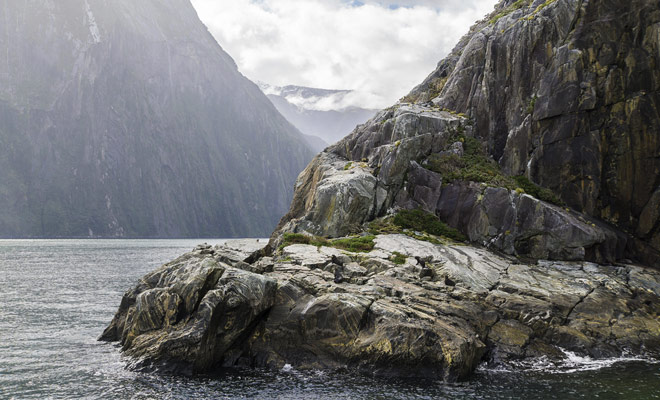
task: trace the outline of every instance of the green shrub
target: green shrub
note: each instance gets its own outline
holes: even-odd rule
[[[560,206],[564,204],[558,196],[550,190],[539,186],[531,182],[527,177],[523,176],[517,176],[512,179],[514,179],[518,187],[522,189],[526,193],[540,200],[548,202]]]
[[[290,245],[297,244],[302,244],[313,245],[318,247],[323,246],[329,246],[329,240],[320,237],[310,236],[298,233],[284,233],[283,237],[283,241],[279,247],[280,250]]]
[[[393,252],[393,256],[390,259],[394,264],[401,265],[405,263],[407,259],[408,258],[404,255],[398,252]]]
[[[530,100],[530,101],[526,110],[527,114],[532,114],[534,110],[536,102],[537,102],[538,98],[535,94]]]
[[[353,252],[369,252],[374,248],[375,244],[374,242],[375,236],[371,235],[359,237],[354,237],[331,240],[320,237],[307,235],[296,233],[284,233],[282,243],[279,247],[280,250],[290,245],[297,244],[305,244],[320,247],[324,246],[347,250]]]
[[[374,242],[375,236],[371,235],[355,237],[340,239],[333,240],[329,243],[331,247],[342,249],[353,252],[369,252],[374,248],[375,244]]]
[[[426,164],[427,168],[442,175],[444,183],[448,183],[460,180],[486,183],[490,186],[499,187],[505,187],[511,190],[515,189],[516,185],[512,179],[502,173],[498,164],[487,156],[483,148],[481,143],[478,139],[461,135],[456,135],[449,140],[449,144],[459,141],[463,143],[464,151],[462,158],[455,154],[446,154],[442,155],[434,154],[429,157]]]
[[[462,158],[455,154],[432,154],[427,160],[425,167],[442,175],[444,184],[456,181],[469,181],[483,183],[492,187],[500,187],[516,191],[520,194],[526,193],[540,200],[557,205],[563,205],[561,199],[549,189],[543,188],[531,182],[524,176],[511,177],[503,174],[498,163],[488,157],[481,143],[478,139],[461,135],[455,135],[447,143],[453,143],[459,141],[463,143],[464,153]]]
[[[501,11],[493,16],[489,21],[490,24],[494,24],[500,19],[508,15],[514,11],[529,5],[530,0],[518,0]]]
[[[309,244],[311,240],[312,239],[308,236],[302,234],[296,233],[284,233],[283,242],[282,242],[284,246],[287,246],[293,244]]]
[[[393,224],[400,227],[400,228],[423,232],[437,236],[441,236],[458,241],[464,241],[468,239],[460,232],[441,221],[434,215],[425,212],[419,209],[414,210],[401,210],[393,219]]]

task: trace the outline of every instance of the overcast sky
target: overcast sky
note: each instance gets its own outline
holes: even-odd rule
[[[259,81],[274,85],[290,84],[329,89],[353,89],[357,94],[347,100],[354,105],[372,108],[382,108],[393,104],[427,76],[476,20],[480,19],[493,9],[496,0],[360,0],[192,0],[200,17],[221,45],[236,61],[242,73],[254,81]]]

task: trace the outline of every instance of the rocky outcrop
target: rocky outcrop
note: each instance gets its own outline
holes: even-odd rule
[[[242,252],[239,245],[200,247],[144,277],[136,287],[125,295],[118,312],[102,339],[121,342],[126,353],[136,359],[136,366],[178,371],[199,372],[222,366],[254,366],[280,368],[287,364],[297,368],[354,369],[377,374],[391,374],[452,380],[468,376],[481,361],[499,362],[526,357],[546,356],[556,360],[563,356],[562,349],[598,357],[618,355],[625,351],[660,355],[660,273],[629,265],[601,266],[584,262],[543,262],[527,264],[477,248],[458,245],[438,245],[401,235],[377,236],[374,250],[368,253],[353,253],[330,248],[296,244],[284,248],[279,256],[261,258],[250,264],[235,258],[242,253],[246,261],[254,248]],[[343,281],[337,282],[337,270],[341,270]],[[403,260],[393,261],[398,254]]]
[[[56,0],[5,1],[0,8],[0,211],[0,237],[244,237],[269,235],[290,204],[294,180],[313,156],[299,132],[281,116],[257,86],[246,79],[201,22],[189,0]]]
[[[443,156],[478,164],[483,161],[467,155],[457,138],[469,138],[474,134],[470,119],[430,106],[404,104],[382,112],[374,119],[359,128],[350,136],[316,157],[298,178],[291,210],[283,219],[272,237],[272,249],[280,245],[283,232],[298,232],[321,236],[338,237],[365,231],[367,223],[395,208],[421,208],[461,231],[473,242],[507,254],[536,259],[583,261],[610,263],[620,260],[633,260],[650,265],[660,265],[660,258],[655,250],[628,234],[598,219],[569,208],[548,203],[511,187],[499,187],[508,178],[504,175],[494,178],[487,176],[486,182],[470,182],[471,175],[447,182],[443,175],[431,170],[429,164],[434,157]]]
[[[504,0],[489,18],[477,24],[439,68],[402,103],[382,111],[347,137],[318,155],[298,177],[292,205],[264,249],[242,250],[239,245],[203,246],[149,275],[125,295],[118,312],[102,339],[122,342],[125,351],[145,366],[201,371],[218,366],[255,366],[361,370],[370,373],[424,376],[453,380],[468,376],[479,363],[538,357],[562,358],[566,350],[599,358],[631,353],[660,357],[660,258],[656,239],[660,204],[657,129],[658,9],[652,1]],[[374,238],[373,249],[364,254],[332,248],[354,241],[362,245]],[[461,231],[471,243],[457,243],[436,233],[463,239],[439,220]],[[326,238],[357,234],[357,238],[333,241]]]
[[[572,208],[603,220],[636,237],[656,249],[660,249],[660,220],[658,216],[660,181],[660,141],[657,133],[660,129],[660,9],[656,0],[608,1],[578,0],[509,0],[500,2],[493,14],[475,25],[454,50],[407,99],[420,102],[432,101],[435,105],[469,115],[474,121],[474,132],[487,145],[488,153],[511,175],[524,174],[537,183],[554,191]]]
[[[422,208],[437,215],[478,243],[524,257],[603,262],[631,260],[652,266],[660,266],[660,245],[656,232],[660,227],[660,144],[657,133],[660,123],[658,90],[660,57],[657,29],[660,14],[655,1],[613,1],[561,0],[545,1],[501,1],[492,15],[475,25],[437,69],[401,103],[382,112],[316,158],[300,176],[292,207],[272,237],[276,245],[282,232],[307,232],[319,235],[342,235],[360,230],[355,225],[384,215],[391,207]],[[370,173],[371,194],[361,196],[362,206],[352,196],[322,222],[320,216],[332,202],[332,191],[326,189],[334,169],[327,168],[328,160]],[[560,208],[521,193],[506,177],[522,176],[557,195]],[[483,160],[475,160],[474,154],[466,155],[459,139],[472,138],[481,144],[485,157],[497,165],[499,177],[484,176]],[[339,223],[352,205],[363,211],[351,226]],[[435,159],[447,164],[439,174],[426,171]],[[315,178],[321,178],[325,191],[316,191]],[[363,206],[370,199],[376,199],[370,208]],[[452,169],[466,170],[456,175]]]

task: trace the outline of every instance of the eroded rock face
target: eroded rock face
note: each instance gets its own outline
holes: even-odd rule
[[[441,174],[432,171],[426,166],[429,156],[448,154],[463,158],[463,149],[460,142],[453,142],[457,135],[473,135],[469,119],[426,105],[403,105],[383,112],[342,141],[317,156],[298,179],[291,209],[271,237],[271,248],[279,246],[284,232],[308,233],[320,236],[339,237],[364,231],[366,224],[393,208],[421,208],[461,231],[474,243],[512,255],[538,259],[611,263],[621,260],[634,260],[651,266],[660,265],[660,254],[648,244],[599,219],[569,208],[553,205],[523,193],[490,184],[462,181],[446,182]]]
[[[658,111],[660,87],[660,44],[659,40],[660,12],[656,1],[501,0],[492,15],[476,24],[434,72],[406,98],[399,104],[380,113],[343,140],[325,150],[301,175],[291,211],[284,218],[273,236],[275,245],[281,233],[288,231],[330,235],[359,231],[356,225],[382,215],[393,206],[408,208],[419,207],[441,216],[476,242],[525,257],[606,262],[629,260],[660,267],[660,115]],[[453,185],[445,177],[424,171],[426,159],[431,155],[452,153],[462,158],[462,150],[447,142],[458,134],[479,139],[489,157],[509,176],[522,175],[555,193],[573,212],[554,208],[527,197],[519,199],[502,189],[483,190],[466,182]],[[362,162],[377,181],[369,177],[369,185],[387,194],[370,192],[375,205],[348,225],[342,225],[341,218],[330,216],[321,224],[319,216],[326,212],[329,201],[310,201],[316,177],[328,171],[328,157],[334,162]],[[327,193],[329,180],[326,175],[323,187]]]
[[[596,357],[620,355],[623,351],[660,355],[660,272],[628,265],[600,266],[591,263],[543,262],[528,265],[470,246],[438,245],[401,235],[378,235],[375,247],[370,253],[352,253],[329,248],[304,245],[287,246],[278,257],[263,257],[250,264],[243,261],[228,263],[217,261],[234,257],[237,247],[199,248],[150,274],[124,296],[120,309],[102,339],[122,342],[125,353],[140,361],[134,365],[181,371],[206,371],[219,366],[254,366],[280,368],[289,363],[296,368],[350,368],[372,373],[431,377],[450,380],[468,376],[482,361],[503,362],[512,359],[543,356],[561,358],[563,349]],[[407,257],[402,265],[392,262],[395,251]],[[335,269],[341,268],[347,280],[335,282]]]
[[[487,247],[499,250],[511,255],[522,255],[536,259],[565,260],[571,261],[588,260],[601,263],[615,262],[625,256],[629,237],[603,223],[579,213],[541,201],[531,196],[502,188],[488,187],[473,183],[459,183],[449,185],[443,189],[434,209],[438,216],[453,226],[463,226],[470,240]]]
[[[633,234],[656,249],[660,249],[660,219],[658,213],[658,191],[660,187],[660,119],[658,112],[660,101],[660,9],[656,0],[581,0],[529,1],[516,11],[511,6],[514,1],[501,1],[493,15],[475,25],[454,50],[409,97],[419,102],[432,101],[439,106],[471,115],[475,123],[475,132],[488,146],[488,151],[510,175],[526,174],[535,182],[556,192],[571,207],[611,223],[619,229]]]

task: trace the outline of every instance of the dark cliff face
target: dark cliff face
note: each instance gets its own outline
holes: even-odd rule
[[[272,237],[277,245],[280,232],[307,232],[318,235],[338,236],[360,231],[368,221],[386,214],[392,207],[423,208],[464,233],[471,241],[511,254],[539,259],[606,261],[633,260],[649,265],[660,265],[660,116],[657,109],[660,104],[660,12],[657,1],[518,0],[500,2],[492,15],[477,23],[433,73],[398,104],[382,112],[315,159],[300,176],[292,206]]]
[[[525,174],[533,181],[554,191],[570,206],[604,220],[660,249],[660,62],[660,4],[654,0],[572,0],[530,1],[503,1],[494,13],[476,25],[454,50],[420,86],[413,90],[408,99],[419,102],[431,101],[440,107],[467,114],[475,120],[475,134],[488,144],[488,153],[511,175]]]
[[[140,236],[144,237],[225,236],[266,235],[289,205],[294,179],[312,155],[298,132],[279,114],[258,88],[239,73],[234,62],[218,45],[200,21],[188,0],[138,1],[65,0],[50,1],[5,2],[0,12],[0,236]]]

